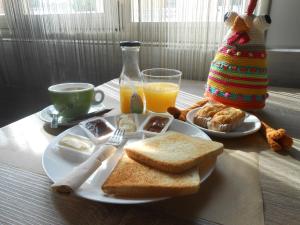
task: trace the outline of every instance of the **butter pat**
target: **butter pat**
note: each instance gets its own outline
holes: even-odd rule
[[[85,154],[89,154],[92,153],[95,147],[95,146],[89,139],[78,135],[72,134],[68,134],[62,138],[58,143],[59,148],[64,149],[80,152]]]
[[[135,121],[135,120],[132,115],[121,115],[119,119],[118,126],[121,130],[122,129],[126,132],[136,132],[137,128]]]

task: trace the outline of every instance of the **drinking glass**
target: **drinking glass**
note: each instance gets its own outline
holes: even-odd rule
[[[146,69],[141,72],[143,81],[143,85],[144,93],[146,101],[146,106],[147,110],[152,112],[163,113],[167,112],[168,107],[175,106],[176,100],[180,87],[182,72],[178,70],[173,69],[159,68],[154,68],[150,69]]]

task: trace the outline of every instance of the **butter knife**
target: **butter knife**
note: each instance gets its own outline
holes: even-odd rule
[[[93,112],[85,114],[86,115],[79,116],[67,121],[67,122],[72,123],[78,122],[92,117],[97,116],[101,116],[111,111],[113,109],[111,108],[109,109],[105,109],[98,111]]]
[[[68,127],[73,126],[77,124],[83,120],[93,117],[97,116],[101,116],[111,111],[113,109],[111,108],[109,109],[104,109],[102,110],[89,113],[82,116],[77,117],[72,119],[67,120],[58,115],[57,118],[57,127]],[[51,111],[51,115],[52,117],[52,113]],[[53,121],[53,118],[52,119]]]

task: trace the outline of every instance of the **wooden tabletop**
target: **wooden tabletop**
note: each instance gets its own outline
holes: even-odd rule
[[[42,168],[41,159],[43,152],[54,136],[62,130],[55,131],[51,129],[38,118],[36,113],[0,129],[0,224],[120,224],[219,224],[219,221],[207,220],[206,218],[178,217],[171,213],[155,210],[151,207],[139,206],[123,206],[97,203],[74,196],[63,196],[51,192],[49,188],[51,183]],[[295,144],[287,154],[279,154],[267,149],[257,149],[254,136],[243,140],[221,140],[229,150],[225,151],[230,155],[230,148],[239,144],[242,155],[246,156],[253,151],[258,154],[258,169],[259,173],[258,182],[263,200],[262,206],[265,224],[299,224],[300,218],[300,135],[300,89],[270,88],[270,97],[265,108],[259,115],[276,128],[285,128],[294,139]],[[183,81],[180,94],[177,103],[178,107],[185,107],[191,105],[203,95],[204,83],[196,81]],[[118,86],[115,80],[98,87],[104,91],[107,96],[104,103],[108,107],[116,108],[109,115],[119,114],[119,102]],[[208,179],[208,183],[213,183],[218,175],[212,173],[212,178]],[[243,145],[247,145],[251,146],[251,151],[244,151]],[[244,224],[237,220],[234,224]],[[245,206],[240,204],[241,211]]]

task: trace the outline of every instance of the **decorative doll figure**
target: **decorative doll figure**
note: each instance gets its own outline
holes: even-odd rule
[[[267,70],[265,42],[265,32],[271,23],[271,19],[269,15],[255,16],[253,12],[256,6],[257,0],[250,0],[246,14],[241,16],[234,12],[226,13],[224,20],[226,25],[230,27],[222,45],[219,49],[211,65],[205,95],[214,101],[220,102],[227,105],[247,110],[251,110],[260,109],[264,107],[267,96],[267,87],[268,83]]]

